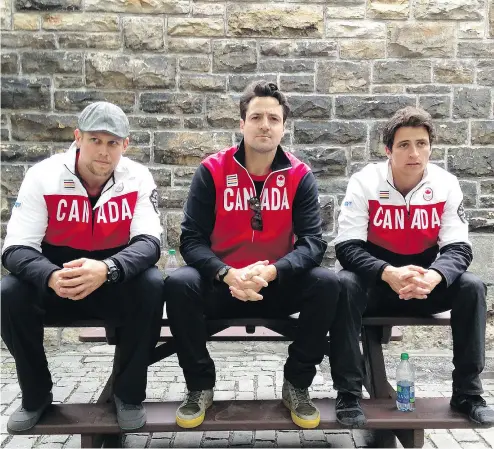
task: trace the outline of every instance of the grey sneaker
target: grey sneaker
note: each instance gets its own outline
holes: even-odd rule
[[[309,394],[308,389],[302,389],[294,387],[290,382],[284,379],[282,390],[282,397],[284,405],[291,411],[291,417],[293,422],[301,428],[309,429],[316,428],[320,422],[320,412],[314,405],[311,400]]]
[[[146,412],[144,407],[142,403],[138,405],[129,404],[124,402],[114,394],[114,400],[116,408],[117,417],[117,421],[119,425],[122,430],[133,430],[141,428],[146,422]]]
[[[15,410],[9,418],[7,425],[8,431],[15,432],[20,432],[31,429],[33,427],[34,427],[41,417],[46,408],[51,404],[53,400],[53,396],[50,391],[44,403],[37,409],[33,411],[29,411],[25,409],[22,405]]]
[[[212,405],[214,393],[213,389],[207,389],[209,390],[192,391],[188,391],[186,398],[177,410],[176,415],[176,421],[179,426],[183,428],[193,428],[199,426],[204,420],[206,410]]]

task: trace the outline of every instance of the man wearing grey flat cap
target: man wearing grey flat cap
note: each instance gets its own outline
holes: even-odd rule
[[[123,430],[132,430],[142,427],[146,421],[144,402],[150,353],[158,341],[163,305],[163,278],[155,264],[159,260],[161,228],[157,200],[156,184],[147,168],[123,156],[129,142],[129,122],[123,111],[116,104],[97,102],[86,107],[80,116],[74,142],[66,153],[54,155],[36,164],[27,171],[12,211],[2,252],[2,264],[12,273],[1,280],[1,336],[15,360],[18,378],[22,393],[22,405],[10,416],[7,426],[10,431],[19,432],[33,427],[53,400],[51,378],[43,345],[43,323],[88,319],[103,319],[106,325],[115,327],[120,351],[119,370],[114,383],[114,397],[118,423]]]

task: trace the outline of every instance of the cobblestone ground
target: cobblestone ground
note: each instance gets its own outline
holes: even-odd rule
[[[280,398],[283,378],[283,365],[286,355],[286,343],[217,343],[210,344],[210,349],[217,367],[217,380],[215,399],[245,399]],[[361,431],[329,430],[310,430],[312,431],[202,432],[127,434],[124,446],[138,448],[187,447],[370,447],[369,433]],[[55,385],[53,390],[55,402],[92,402],[98,397],[111,370],[113,348],[102,344],[89,343],[79,344],[73,342],[60,345],[47,345],[48,360]],[[7,350],[3,349],[1,357],[2,366],[1,389],[1,448],[80,448],[80,436],[61,435],[51,436],[11,436],[6,433],[6,423],[9,415],[20,403],[20,390],[17,382],[14,362]],[[451,351],[444,350],[439,352],[409,351],[418,373],[416,387],[417,395],[424,397],[450,396]],[[180,400],[183,396],[185,385],[176,356],[151,366],[147,392],[148,400]],[[426,430],[425,448],[494,448],[494,428],[488,429]],[[318,370],[312,389],[312,397],[335,397],[326,360]],[[483,379],[486,401],[494,406],[494,351],[489,351]],[[386,360],[389,377],[393,379],[401,348],[398,343],[393,343],[386,351]]]

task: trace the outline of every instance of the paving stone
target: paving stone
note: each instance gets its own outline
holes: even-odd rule
[[[148,439],[148,435],[135,435],[129,434],[125,436],[124,447],[127,448],[144,448],[146,445]]]
[[[278,446],[283,448],[288,447],[294,448],[295,447],[299,448],[301,445],[300,436],[298,431],[279,431],[277,434],[277,442]]]
[[[485,442],[492,448],[494,448],[494,429],[492,428],[490,429],[476,429],[476,430]]]
[[[248,446],[252,444],[253,438],[253,432],[251,431],[236,431],[234,432],[233,433],[233,437],[231,443],[231,447],[238,446]]]
[[[276,439],[276,431],[272,430],[260,430],[256,431],[255,436],[256,441],[275,441]]]
[[[327,442],[329,443],[330,447],[339,448],[343,448],[354,447],[354,442],[350,433],[351,432],[341,433],[335,433],[331,432],[325,434]]]
[[[446,447],[449,449],[460,449],[461,447],[459,443],[455,440],[451,434],[447,433],[442,433],[444,434],[432,434],[430,437],[431,441],[439,448]]]
[[[197,448],[200,444],[203,437],[203,432],[178,432],[173,442],[173,447],[182,448]]]
[[[459,442],[472,442],[479,441],[480,439],[479,435],[472,429],[451,429],[450,431],[453,437]]]
[[[11,440],[4,446],[6,449],[15,448],[23,449],[27,448],[31,448],[38,437],[39,436],[19,436],[15,435],[17,436],[13,436]]]

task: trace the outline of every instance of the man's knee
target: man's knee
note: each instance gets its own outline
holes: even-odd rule
[[[341,292],[340,299],[356,304],[360,305],[360,308],[364,309],[367,303],[367,297],[364,284],[360,276],[354,272],[346,270],[342,270],[337,273],[338,278],[341,288]]]
[[[35,302],[31,296],[36,294],[34,287],[27,283],[12,275],[6,275],[1,281],[1,303],[2,315],[6,314],[10,315],[20,313],[24,313],[25,309]]]
[[[458,278],[457,283],[459,281],[462,300],[464,302],[465,297],[469,298],[469,302],[473,302],[478,303],[482,307],[486,307],[486,303],[485,301],[487,288],[483,281],[478,277],[472,273],[468,272],[465,272]]]
[[[157,307],[162,306],[164,299],[164,283],[163,276],[157,267],[150,267],[141,273],[141,274],[130,281],[133,285],[133,291],[139,295],[139,302],[144,303],[150,306]]]
[[[328,295],[337,299],[339,295],[340,289],[340,285],[336,273],[333,271],[323,267],[315,267],[310,272],[310,281],[313,286],[322,294],[321,296],[327,299]]]
[[[165,279],[165,300],[167,304],[167,308],[173,307],[175,304],[179,307],[184,305],[185,302],[196,299],[200,294],[202,282],[200,274],[196,269],[189,266],[185,266],[179,268],[168,277]]]

